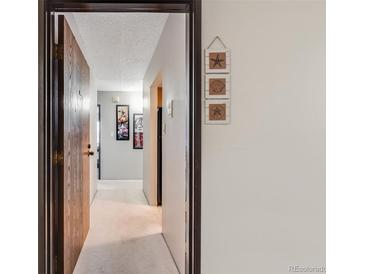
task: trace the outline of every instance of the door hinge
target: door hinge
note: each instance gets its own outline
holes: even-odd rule
[[[54,55],[55,59],[59,60],[63,60],[64,56],[64,50],[63,46],[58,44],[54,44]]]
[[[63,153],[64,152],[59,151],[55,151],[53,154],[53,161],[54,165],[62,165],[63,163],[64,158]]]

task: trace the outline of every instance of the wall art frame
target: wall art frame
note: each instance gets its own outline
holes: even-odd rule
[[[141,113],[134,113],[133,116],[133,149],[143,149],[143,114]]]
[[[230,50],[226,48],[218,49],[209,48],[205,49],[205,72],[208,74],[213,73],[217,74],[218,73],[230,73],[231,65]]]
[[[213,99],[211,100],[206,100],[205,103],[205,123],[208,124],[229,124],[230,122],[230,100],[221,100]]]
[[[230,80],[230,74],[206,74],[205,77],[205,98],[208,99],[229,99],[230,97],[230,91],[231,87]]]
[[[127,141],[130,139],[129,136],[129,130],[130,132],[129,125],[129,105],[116,105],[116,140],[119,141]]]

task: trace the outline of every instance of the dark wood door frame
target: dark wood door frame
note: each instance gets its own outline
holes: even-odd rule
[[[51,15],[55,12],[153,12],[186,13],[188,21],[187,49],[189,49],[188,62],[189,109],[190,113],[189,120],[189,224],[188,234],[189,238],[187,262],[187,274],[200,274],[201,234],[201,0],[87,0],[39,0],[39,48],[38,52],[39,58],[38,66],[39,78],[39,89],[38,93],[39,109],[39,192],[39,273],[44,274],[55,274],[55,259],[52,253],[56,244],[54,232],[55,218],[51,213],[55,202],[51,194],[53,190],[53,184],[52,177],[54,156],[53,152],[53,138],[54,116],[52,105],[52,68],[51,57],[54,51],[50,37],[53,37]]]
[[[98,178],[100,181],[101,177],[101,105],[99,104],[97,104],[97,106],[98,112],[97,110],[98,116],[97,118],[99,123],[99,128],[97,133],[98,135],[99,143],[97,145],[97,160]]]
[[[162,205],[162,113],[163,109],[159,106],[157,110],[157,205],[160,206]]]

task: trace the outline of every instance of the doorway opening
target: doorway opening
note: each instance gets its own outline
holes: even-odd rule
[[[110,170],[118,171],[128,166],[121,174],[127,174],[136,165],[127,166],[133,155],[125,157],[131,149],[143,151],[143,171],[147,170],[142,182],[144,194],[149,205],[162,205],[162,240],[166,243],[175,268],[154,262],[160,268],[152,269],[146,267],[146,273],[189,273],[191,266],[188,261],[192,253],[185,248],[191,241],[191,225],[189,215],[190,207],[186,207],[190,196],[190,173],[186,173],[190,166],[187,156],[190,131],[186,121],[190,121],[190,115],[187,111],[190,101],[187,63],[189,51],[186,46],[187,16],[183,14],[162,14],[167,19],[160,35],[156,49],[152,49],[153,54],[144,76],[139,100],[134,100],[131,91],[118,91],[126,94],[115,94],[95,86],[92,72],[100,70],[99,64],[90,58],[88,38],[77,23],[69,23],[79,14],[55,13],[51,16],[54,28],[52,39],[54,49],[52,59],[52,87],[54,99],[52,103],[54,114],[52,122],[58,125],[53,138],[53,149],[58,152],[52,167],[54,171],[54,188],[52,193],[55,201],[52,213],[56,220],[52,225],[54,240],[52,251],[55,264],[49,273],[92,273],[90,269],[96,273],[109,269],[107,273],[115,273],[128,266],[128,260],[115,268],[102,264],[96,265],[88,254],[97,240],[101,248],[95,248],[96,252],[121,253],[129,249],[128,244],[108,246],[102,245],[108,237],[113,237],[112,233],[93,235],[89,233],[90,217],[89,203],[97,190],[96,200],[100,198],[102,206],[95,210],[91,206],[91,221],[92,233],[103,223],[96,223],[94,216],[100,215],[105,200],[116,201],[118,194],[123,197],[130,189],[126,191],[124,186],[101,182]],[[140,245],[151,246],[150,259],[153,257],[157,239],[151,238],[146,243],[144,238]],[[123,160],[107,164],[106,160],[113,152],[125,156]],[[111,120],[108,112],[115,110],[114,131],[109,131],[107,119]],[[93,145],[90,130],[95,123],[96,144]],[[92,181],[94,167],[99,180],[96,187]],[[157,74],[161,82],[153,94],[151,87],[155,85]],[[178,32],[181,38],[176,45],[172,44],[174,36]],[[136,101],[142,102],[143,111],[134,107]],[[126,149],[114,145],[118,144],[134,144]],[[115,139],[109,145],[115,147],[108,150],[108,136]],[[89,105],[95,98],[94,90],[97,94],[97,101],[94,107]],[[98,153],[96,161],[92,160],[94,147]],[[176,55],[165,56],[168,48]],[[137,15],[130,13],[121,15],[124,18]],[[115,262],[122,261],[129,256],[123,256]],[[162,96],[162,84],[167,87]],[[102,79],[95,82],[104,84],[106,82]],[[89,110],[96,110],[96,115],[92,115]],[[134,252],[135,259],[142,255]],[[169,62],[172,58],[177,58],[174,63]],[[88,14],[84,13],[80,16],[85,18]],[[101,142],[103,146],[103,154],[101,154]],[[108,14],[106,18],[110,19],[112,15]],[[105,101],[114,107],[108,107]],[[116,225],[105,222],[104,225]],[[180,23],[180,31],[176,30]],[[147,265],[151,265],[145,257]],[[98,13],[98,18],[104,14]],[[166,114],[161,109],[167,109]],[[114,210],[105,208],[109,212]],[[94,28],[93,35],[97,33]],[[128,212],[133,211],[130,207]]]
[[[64,217],[58,209],[64,205],[65,200],[60,186],[63,184],[61,174],[69,168],[63,164],[66,155],[60,145],[64,141],[61,134],[63,121],[61,115],[64,106],[58,96],[62,86],[55,84],[63,75],[59,73],[60,63],[58,59],[64,53],[63,49],[54,44],[54,37],[58,34],[54,27],[60,23],[55,18],[55,12],[115,12],[160,12],[185,13],[187,25],[186,41],[187,81],[189,118],[187,122],[189,129],[187,136],[187,172],[188,184],[186,188],[188,209],[186,217],[186,242],[185,273],[200,274],[200,157],[201,91],[200,74],[201,58],[200,54],[201,46],[201,4],[199,0],[189,1],[169,1],[159,2],[147,1],[143,4],[139,1],[130,1],[126,4],[121,1],[84,1],[80,2],[72,1],[53,1],[47,0],[40,3],[40,34],[39,38],[41,43],[39,59],[41,64],[40,73],[40,95],[39,99],[40,115],[40,140],[39,153],[40,161],[39,196],[39,211],[39,273],[64,273],[61,267],[68,259],[62,256],[63,246],[60,238],[65,228],[58,222]],[[73,98],[71,106],[83,109],[84,99],[82,89],[85,87],[80,87]],[[74,231],[69,235],[84,238],[84,232]],[[92,156],[92,152],[87,144],[86,156]],[[72,241],[77,247],[82,246],[82,241]],[[77,77],[84,77],[82,70],[77,70]],[[82,114],[75,121],[83,121]],[[83,220],[88,215],[80,215]],[[103,167],[100,171],[102,177]]]
[[[162,114],[163,108],[163,94],[162,85],[157,88],[157,140],[157,205],[161,206],[162,204],[162,140],[163,118]]]

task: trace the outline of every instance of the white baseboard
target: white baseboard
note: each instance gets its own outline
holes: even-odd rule
[[[95,199],[97,192],[97,186],[95,190],[92,194],[91,193],[92,197],[90,202],[90,206],[91,206]]]
[[[135,179],[133,180],[130,179],[126,180],[98,180],[97,183],[97,189],[99,190],[104,189],[116,189],[123,188],[121,189],[128,188],[135,188],[142,189],[143,187],[143,180]]]
[[[104,183],[108,184],[109,183],[122,183],[120,184],[125,183],[141,183],[144,181],[141,179],[124,179],[122,180],[97,180],[97,183],[103,184]]]

